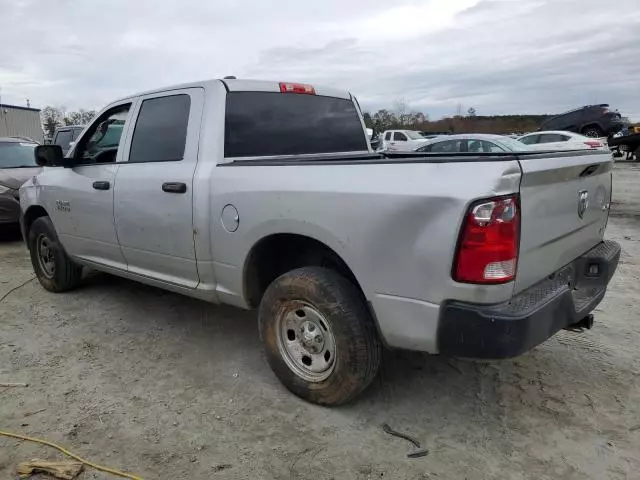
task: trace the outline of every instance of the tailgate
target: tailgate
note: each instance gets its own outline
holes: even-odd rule
[[[609,152],[562,152],[527,155],[519,155],[522,174],[520,190],[521,206],[521,228],[520,251],[515,286],[515,293],[519,292],[550,275],[602,241],[608,217],[612,182],[613,159]]]

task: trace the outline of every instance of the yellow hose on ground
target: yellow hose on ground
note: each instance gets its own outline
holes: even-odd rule
[[[78,461],[85,465],[102,472],[107,473],[124,478],[127,478],[131,480],[142,480],[142,478],[134,475],[129,474],[113,469],[95,464],[84,459],[76,455],[64,448],[52,442],[22,435],[3,431],[0,431],[0,435],[5,436],[49,446]]]

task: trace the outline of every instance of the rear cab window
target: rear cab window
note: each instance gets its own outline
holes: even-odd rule
[[[367,138],[353,100],[317,95],[264,92],[237,91],[227,93],[225,120],[225,158],[232,158],[358,152],[368,152]]]

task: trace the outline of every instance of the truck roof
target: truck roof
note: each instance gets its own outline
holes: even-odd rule
[[[259,80],[243,79],[210,79],[206,80],[186,83],[163,87],[141,92],[121,98],[117,101],[125,100],[143,95],[190,88],[203,88],[212,87],[221,81],[226,87],[228,91],[280,92],[280,83],[302,83],[300,82],[286,82]],[[347,99],[351,99],[351,95],[348,91],[312,84],[317,95],[327,96]]]

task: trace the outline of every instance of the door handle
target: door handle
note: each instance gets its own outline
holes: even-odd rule
[[[187,189],[187,187],[185,183],[179,182],[167,182],[162,184],[162,190],[167,193],[180,193],[178,194],[186,193]]]
[[[97,181],[93,183],[93,188],[97,190],[109,190],[110,188],[110,182],[106,181]]]

